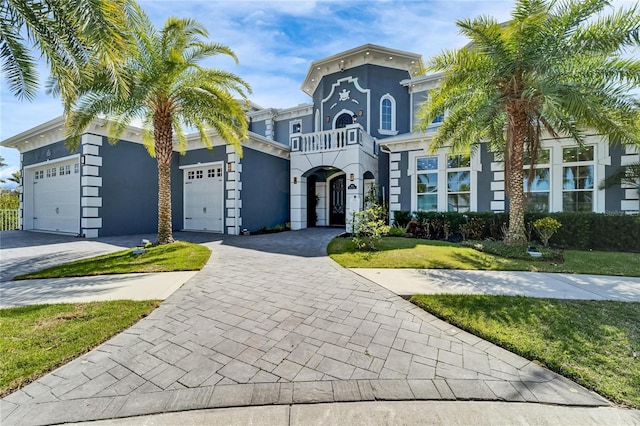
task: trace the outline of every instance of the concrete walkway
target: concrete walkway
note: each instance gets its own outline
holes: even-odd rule
[[[132,300],[164,300],[195,275],[198,271],[181,271],[179,272],[149,273],[106,275],[98,276],[12,281],[0,283],[0,308],[40,304],[67,303],[77,303],[125,299]]]
[[[378,401],[364,402],[286,405],[211,409],[116,419],[77,424],[100,426],[163,426],[186,425],[219,425],[230,426],[259,425],[282,426],[296,425],[305,426],[317,425],[321,426],[420,425],[472,425],[476,426],[512,424],[544,426],[563,425],[568,426],[635,425],[640,424],[640,411],[606,407],[589,407],[543,406],[539,404],[523,403],[456,401]]]
[[[406,296],[416,294],[490,294],[517,295],[546,298],[596,300],[640,301],[640,277],[620,277],[592,275],[505,271],[483,271],[403,269],[383,269],[353,268],[352,271],[363,277],[375,282],[398,295]]]
[[[338,266],[324,254],[326,245],[338,231],[330,229],[314,229],[263,236],[226,237],[222,240],[206,243],[214,252],[208,264],[145,319],[99,347],[0,401],[1,425],[51,424],[105,419],[209,408],[310,403],[385,400],[470,400],[528,402],[583,406],[609,406],[609,402],[567,379],[440,320],[372,282]]]

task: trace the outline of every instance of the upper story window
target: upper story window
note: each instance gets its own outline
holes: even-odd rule
[[[388,93],[381,97],[380,104],[380,124],[379,133],[385,135],[393,135],[397,134],[396,127],[396,104],[395,99]]]
[[[290,134],[292,134],[301,133],[302,129],[302,121],[300,120],[294,120],[290,122]]]

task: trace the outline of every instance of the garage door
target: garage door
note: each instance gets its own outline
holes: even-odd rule
[[[80,223],[80,179],[79,164],[77,159],[70,160],[38,168],[28,172],[33,173],[32,179],[33,185],[33,229],[38,230],[73,233],[79,233]]]
[[[223,200],[223,194],[224,188],[222,164],[198,168],[192,168],[184,170],[184,228],[187,230],[195,230],[223,232],[223,216],[224,211]]]

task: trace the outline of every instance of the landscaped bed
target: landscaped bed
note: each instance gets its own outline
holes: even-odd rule
[[[211,254],[210,249],[201,245],[184,242],[177,242],[169,244],[147,247],[142,254],[134,254],[135,248],[86,259],[76,261],[49,268],[36,272],[18,276],[13,279],[17,280],[85,276],[112,274],[162,272],[200,270],[205,265]]]
[[[411,298],[412,302],[446,321],[531,360],[536,360],[543,365],[591,389],[615,402],[640,409],[640,302],[588,301],[539,299],[516,296],[461,295],[418,295]]]
[[[159,305],[160,301],[110,301],[76,304],[38,305],[14,308],[0,309],[0,352],[2,356],[0,364],[0,396],[4,396],[20,387],[25,385],[57,367],[85,353],[146,316]]]
[[[607,252],[566,250],[562,252],[562,261],[558,260],[552,253],[549,259],[526,259],[526,247],[522,247],[516,259],[500,256],[473,248],[474,242],[469,246],[441,241],[396,237],[385,237],[376,245],[377,251],[358,251],[350,238],[335,238],[329,245],[327,250],[331,258],[344,267],[355,268],[405,268],[428,269],[500,270],[575,273],[626,276],[640,276],[640,253]],[[485,245],[484,250],[489,250],[490,243],[476,242]]]

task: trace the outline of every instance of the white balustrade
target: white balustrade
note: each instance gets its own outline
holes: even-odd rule
[[[359,145],[371,153],[375,153],[375,140],[358,124],[353,124],[343,128],[310,133],[304,133],[292,134],[290,137],[290,144],[292,151],[304,153],[311,153],[324,152],[344,149],[353,146]]]

